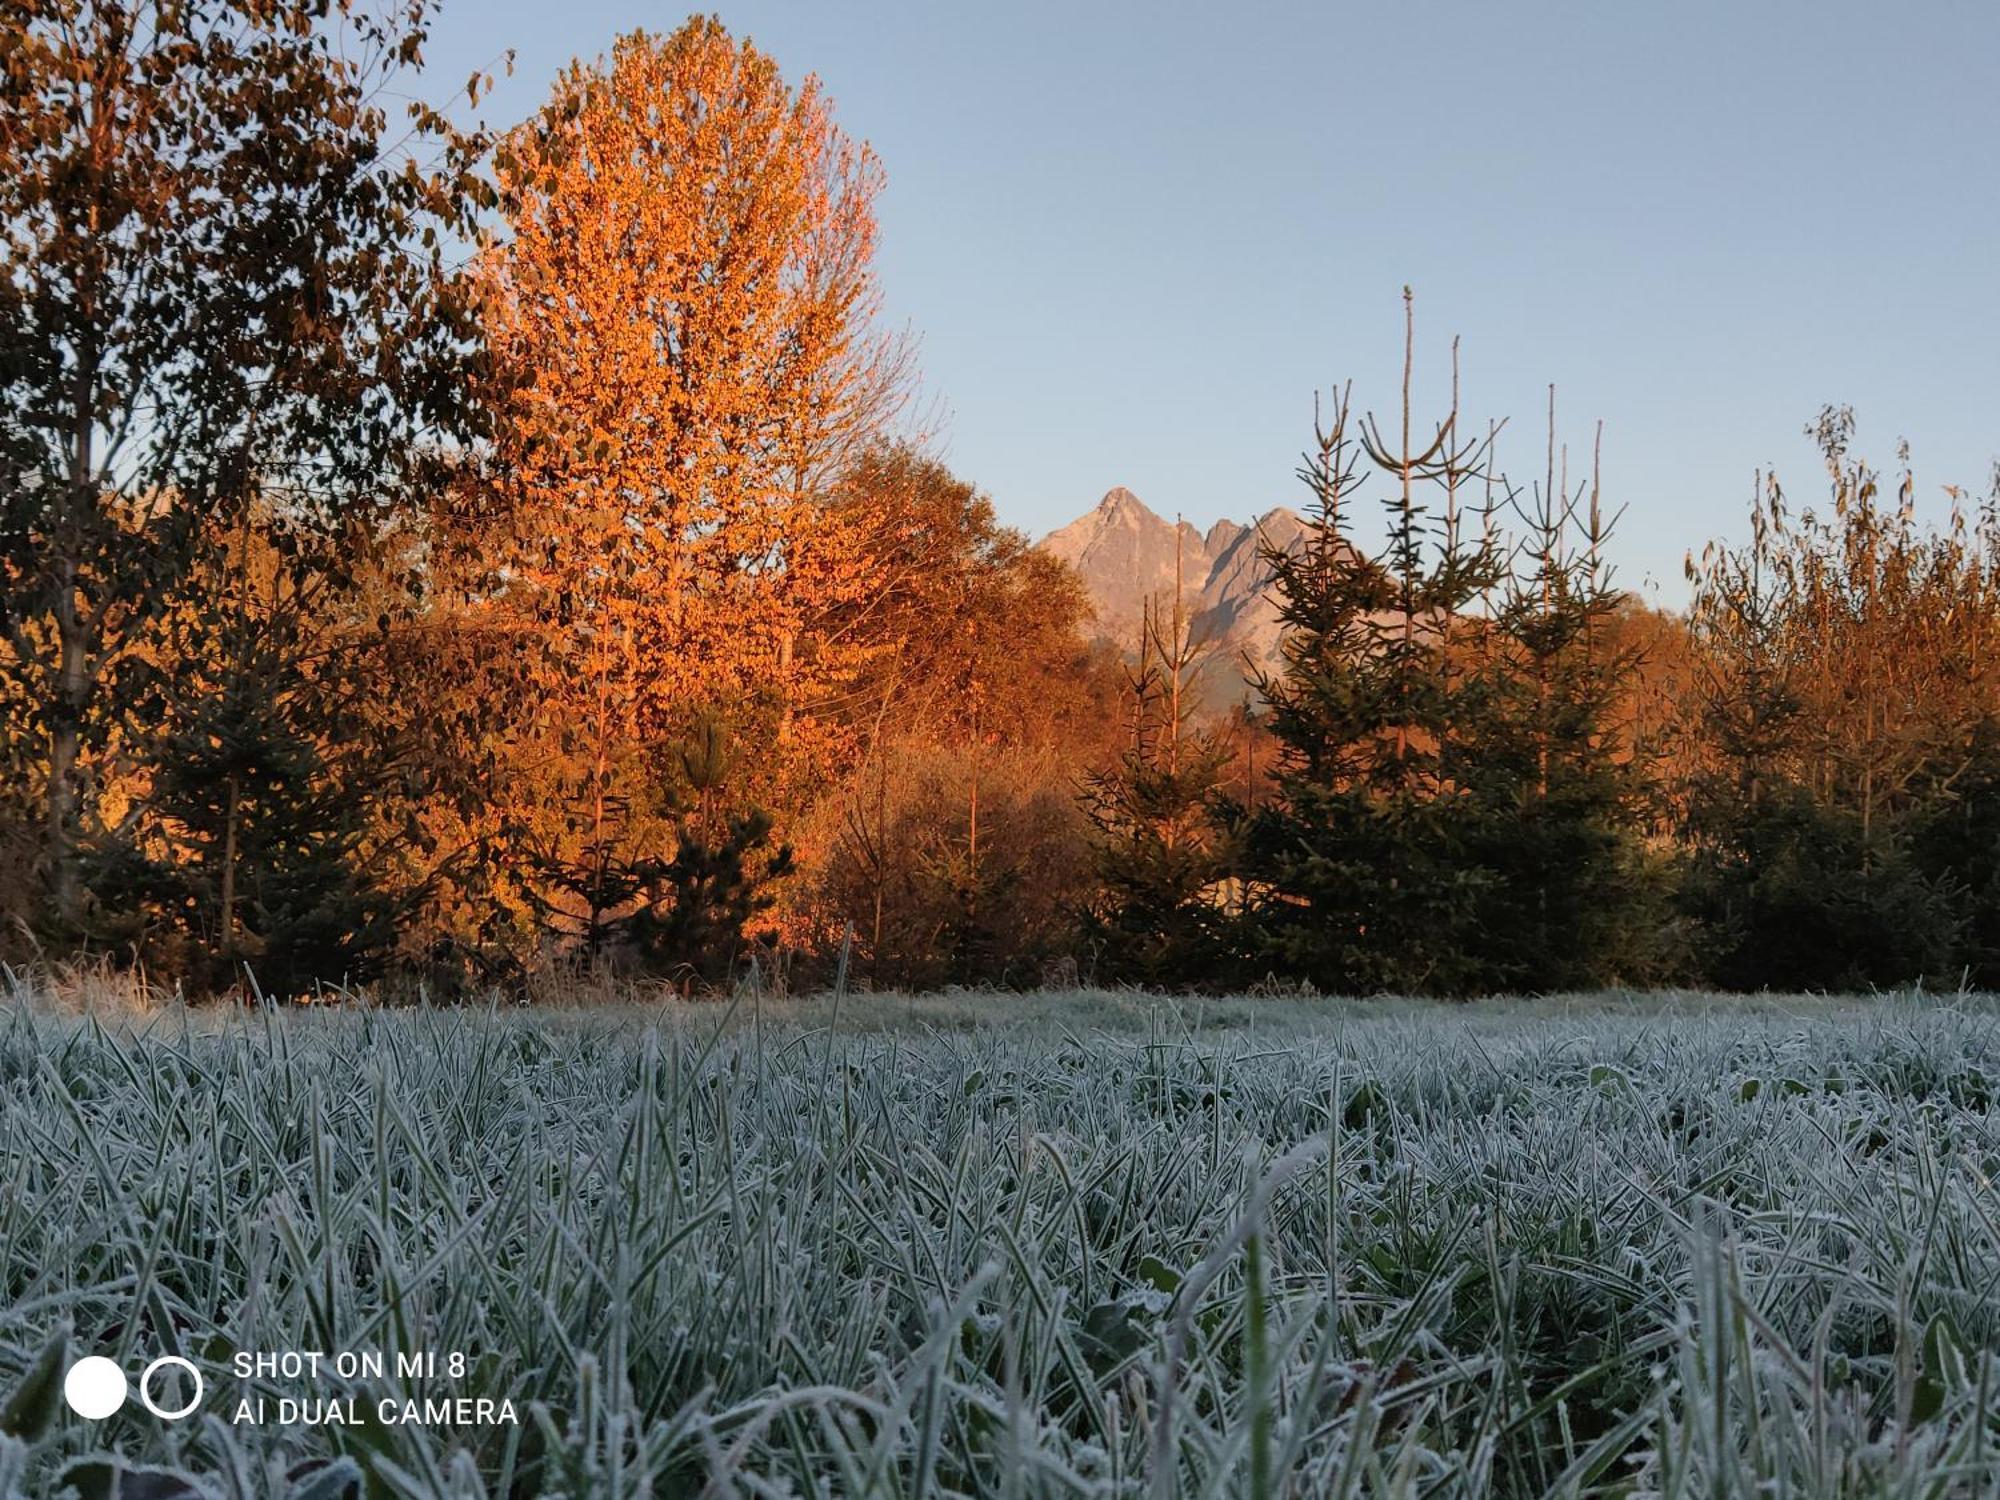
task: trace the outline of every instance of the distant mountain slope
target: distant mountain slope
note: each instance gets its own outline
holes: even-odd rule
[[[1288,507],[1275,507],[1247,526],[1227,519],[1216,522],[1205,535],[1183,521],[1178,527],[1156,514],[1127,488],[1112,488],[1092,511],[1046,537],[1040,545],[1078,570],[1096,610],[1096,634],[1125,649],[1133,651],[1146,599],[1172,609],[1178,555],[1183,600],[1198,636],[1216,642],[1208,689],[1212,702],[1238,701],[1252,668],[1274,669],[1281,630],[1277,610],[1268,593],[1269,572],[1260,555],[1264,542],[1292,551],[1306,534],[1303,518]]]

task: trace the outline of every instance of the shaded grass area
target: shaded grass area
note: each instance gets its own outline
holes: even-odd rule
[[[19,1000],[0,1016],[0,1397],[0,1494],[45,1495],[91,1453],[164,1469],[164,1495],[1123,1495],[1962,1494],[2000,1485],[1996,1380],[2000,1049],[1993,1005],[1981,997],[1721,1000],[1664,995],[1451,1005],[1088,995],[895,997],[612,1010],[50,1015]],[[100,1425],[72,1417],[33,1372],[49,1350],[111,1353],[133,1373],[161,1352],[195,1359],[209,1379],[203,1416],[165,1424],[132,1405]],[[233,1357],[254,1350],[385,1351],[384,1375],[236,1378]],[[372,1419],[379,1400],[504,1396],[518,1423],[427,1425]],[[241,1400],[354,1398],[360,1422],[312,1426],[234,1421]],[[395,1353],[465,1354],[464,1372],[397,1375]]]

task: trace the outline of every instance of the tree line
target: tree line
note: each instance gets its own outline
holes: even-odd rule
[[[1932,531],[1851,452],[1851,418],[1822,415],[1831,502],[1799,513],[1761,476],[1748,544],[1702,555],[1685,619],[1642,609],[1614,584],[1599,476],[1572,483],[1551,422],[1545,473],[1516,486],[1457,404],[1427,424],[1402,403],[1385,427],[1340,390],[1321,412],[1301,474],[1314,503],[1303,545],[1266,556],[1286,629],[1282,663],[1229,720],[1200,718],[1197,678],[1219,665],[1169,598],[1124,652],[1093,643],[1081,585],[925,448],[910,344],[883,330],[873,260],[880,163],[838,128],[823,92],[705,17],[565,70],[543,109],[510,131],[467,130],[425,103],[393,116],[383,101],[422,93],[428,0],[381,12],[315,0],[26,0],[7,8],[0,88],[0,957],[30,963],[98,953],[198,991],[378,984],[453,993],[606,971],[704,989],[740,979],[910,986],[1074,980],[1462,994],[1651,981],[1783,986],[2000,980],[2000,772],[1989,659],[2000,535],[1990,502]],[[1381,505],[1387,544],[1359,545],[1359,508]]]

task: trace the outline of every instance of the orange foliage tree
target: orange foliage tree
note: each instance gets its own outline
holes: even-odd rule
[[[1071,947],[1073,908],[1081,906],[1089,877],[1086,825],[1073,796],[1076,777],[1116,756],[1119,675],[1112,657],[1082,639],[1089,606],[1081,582],[1064,562],[998,522],[990,500],[938,460],[906,445],[867,451],[843,470],[835,501],[866,562],[866,590],[819,620],[815,632],[854,664],[817,711],[846,725],[850,747],[842,779],[820,796],[800,825],[801,880],[791,892],[788,930],[803,943],[833,944],[851,930],[869,982],[901,985],[1033,979]]]
[[[678,750],[695,727],[727,723],[746,784],[728,794],[767,798],[826,750],[830,727],[809,712],[846,661],[805,634],[863,581],[856,551],[825,493],[829,476],[891,416],[901,388],[900,346],[875,334],[874,201],[881,179],[873,154],[838,131],[816,81],[789,87],[770,58],[701,17],[668,36],[625,35],[607,60],[568,69],[542,112],[506,139],[495,160],[509,232],[483,256],[487,334],[505,402],[489,483],[478,488],[462,555],[478,559],[466,591],[521,644],[527,675],[512,717],[522,752],[508,805],[540,862],[574,869],[568,913],[591,942],[616,907],[648,904],[642,881],[615,877],[636,852],[664,860],[677,840]]]

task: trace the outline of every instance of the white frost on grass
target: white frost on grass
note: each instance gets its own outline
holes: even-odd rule
[[[521,1429],[378,1428],[366,1434],[130,1421],[108,1436],[67,1418],[0,1452],[21,1494],[51,1493],[61,1468],[111,1436],[126,1459],[188,1474],[191,1493],[269,1500],[299,1460],[345,1452],[388,1494],[1201,1495],[1880,1494],[1989,1492],[1998,1484],[1999,1036],[1986,1000],[1603,997],[1474,1006],[1247,999],[1202,1003],[1097,995],[883,997],[719,1007],[71,1017],[17,1002],[0,1015],[0,1399],[18,1394],[54,1328],[74,1325],[76,1351],[185,1352],[219,1372],[233,1349],[463,1349],[468,1376],[360,1391],[365,1398],[510,1397],[525,1414]],[[300,1391],[211,1380],[209,1408]]]

